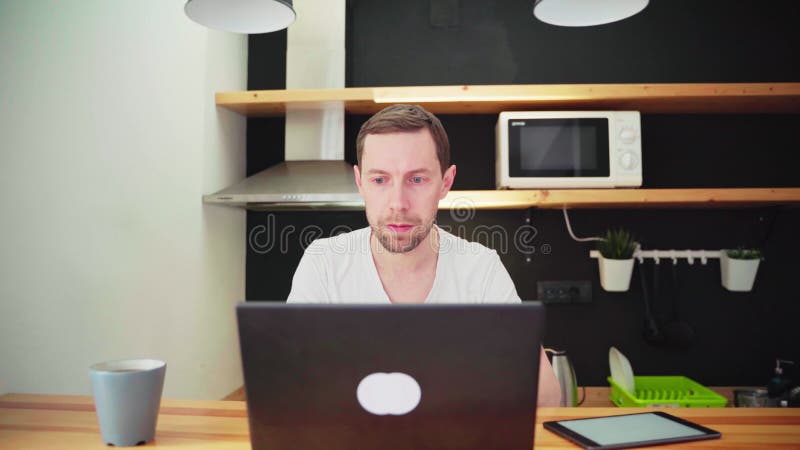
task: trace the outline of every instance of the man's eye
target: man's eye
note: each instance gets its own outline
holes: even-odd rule
[[[385,178],[383,177],[377,177],[373,179],[373,182],[376,184],[382,184],[385,182]]]
[[[411,182],[415,184],[419,184],[423,182],[424,182],[424,178],[419,176],[417,176],[411,178]]]

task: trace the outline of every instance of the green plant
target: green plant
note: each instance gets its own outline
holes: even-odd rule
[[[609,229],[598,244],[598,249],[604,258],[609,259],[628,259],[632,258],[637,246],[632,235],[627,230],[621,229],[613,230]]]
[[[764,259],[761,250],[756,248],[747,248],[739,247],[736,249],[730,249],[726,250],[727,256],[732,259],[747,260],[753,260],[757,259],[762,260]]]

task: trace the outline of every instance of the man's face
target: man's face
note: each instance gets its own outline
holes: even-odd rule
[[[356,183],[365,202],[367,218],[374,234],[386,250],[395,253],[406,253],[414,249],[428,236],[436,216],[439,200],[445,197],[452,185],[455,174],[455,166],[449,167],[443,177],[436,154],[436,146],[430,133],[426,128],[415,131],[366,135],[360,166],[354,168]]]

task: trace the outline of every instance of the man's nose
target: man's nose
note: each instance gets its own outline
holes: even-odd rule
[[[398,186],[394,186],[391,192],[389,202],[389,206],[392,210],[401,211],[405,211],[409,209],[409,198],[407,188],[402,184]]]

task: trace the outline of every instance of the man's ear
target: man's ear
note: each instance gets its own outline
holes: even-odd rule
[[[361,181],[360,170],[358,166],[354,164],[353,168],[355,181],[359,190],[360,194],[361,193],[362,187]]]
[[[451,165],[445,172],[443,175],[443,181],[442,190],[440,195],[440,199],[444,198],[450,190],[453,184],[455,178],[456,172],[456,165]]]

